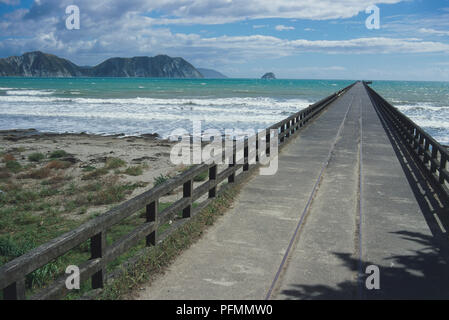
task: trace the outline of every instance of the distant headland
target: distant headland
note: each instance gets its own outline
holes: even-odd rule
[[[22,77],[143,77],[166,78],[220,78],[227,77],[217,71],[209,69],[197,69],[191,64],[182,58],[178,57],[174,58],[166,55],[158,55],[154,57],[149,57],[145,56],[129,58],[111,58],[93,67],[78,66],[70,61],[51,54],[45,53],[38,51],[24,53],[22,56],[14,56],[0,59],[0,76],[5,77],[11,76]]]

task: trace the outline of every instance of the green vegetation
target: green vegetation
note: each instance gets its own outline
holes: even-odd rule
[[[122,182],[123,176],[116,173],[140,177],[148,166],[147,164],[126,167],[126,162],[118,158],[108,158],[102,167],[87,166],[82,169],[81,182],[66,173],[73,174],[76,170],[65,171],[74,164],[59,158],[69,155],[63,150],[57,150],[49,153],[50,160],[44,161],[44,154],[35,152],[27,157],[30,162],[22,166],[12,154],[2,154],[2,162],[0,166],[0,237],[0,266],[17,257],[99,215],[130,196],[134,190],[147,186],[145,182]],[[65,267],[69,264],[79,265],[90,258],[89,240],[28,275],[26,279],[27,296],[51,282],[65,271]],[[107,243],[111,244],[144,223],[146,219],[145,208],[109,229],[107,233]],[[148,262],[164,266],[191,243],[201,232],[189,235],[190,229],[181,229],[182,235],[175,232],[177,243],[168,243],[168,254],[162,258],[160,262],[154,261]],[[107,266],[108,270],[112,270],[145,248],[145,242],[144,240]],[[200,222],[192,219],[195,228],[210,224],[215,218],[210,217]],[[173,230],[172,222],[159,226],[158,234]],[[171,178],[162,174],[154,179],[154,185],[160,185]],[[207,171],[195,177],[195,181],[204,181],[207,177]],[[165,210],[171,203],[160,202],[159,211]],[[84,283],[82,293],[90,289],[90,284]],[[68,298],[76,298],[81,293],[71,293]],[[159,254],[166,254],[160,249],[152,248]],[[141,280],[131,279],[135,283]],[[111,172],[115,170],[116,176]],[[194,202],[193,207],[198,207]]]
[[[110,169],[116,169],[122,167],[126,165],[126,162],[123,160],[119,158],[108,158],[106,161],[105,168]]]
[[[5,168],[9,171],[13,173],[17,173],[21,171],[22,169],[22,167],[20,163],[15,160],[6,160]]]
[[[170,179],[170,177],[166,175],[160,174],[158,177],[154,178],[154,185],[155,187],[164,183]]]
[[[139,176],[143,174],[143,171],[142,167],[138,166],[134,166],[132,167],[128,167],[124,172],[125,174],[133,176]]]
[[[39,162],[44,159],[45,159],[45,155],[43,153],[35,152],[37,153],[33,153],[28,156],[28,160],[32,162]]]
[[[62,150],[56,150],[52,152],[51,152],[49,156],[50,160],[51,159],[61,158],[69,155],[68,154],[66,151]]]
[[[194,176],[194,181],[199,182],[205,181],[208,177],[208,171],[206,171],[200,174],[195,177]]]
[[[96,179],[107,174],[108,174],[108,169],[104,167],[102,168],[96,169],[87,173],[83,175],[81,179],[84,180],[89,180]]]
[[[95,170],[97,169],[93,166],[89,166],[91,165],[85,167],[81,170],[85,172],[90,172]]]

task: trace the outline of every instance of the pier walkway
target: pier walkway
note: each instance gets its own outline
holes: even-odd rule
[[[279,169],[274,176],[255,175],[243,187],[232,208],[209,229],[204,237],[178,258],[165,274],[138,293],[138,299],[328,299],[449,298],[449,259],[447,209],[401,143],[363,84],[359,82],[329,106],[324,112],[289,141],[279,156]],[[378,266],[380,290],[366,288],[367,270],[368,266]]]

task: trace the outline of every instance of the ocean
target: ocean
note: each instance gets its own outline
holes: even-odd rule
[[[215,128],[224,133],[224,129],[262,129],[315,102],[348,85],[354,81],[330,80],[277,80],[237,79],[158,79],[136,78],[0,78],[0,130],[32,128],[44,132],[69,133],[122,134],[126,136],[157,133],[162,137],[168,137],[176,129],[182,128],[192,132],[192,120],[201,120],[202,129]],[[372,87],[388,100],[425,129],[441,143],[449,144],[449,82],[421,82],[375,81]]]

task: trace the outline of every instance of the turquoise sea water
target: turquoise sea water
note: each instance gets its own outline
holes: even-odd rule
[[[224,129],[260,129],[278,121],[320,99],[348,85],[354,81],[328,80],[275,80],[233,79],[175,79],[115,78],[0,78],[0,130],[32,128],[48,132],[85,132],[103,134],[118,134],[135,135],[149,133],[157,133],[166,138],[174,129],[183,128],[191,132],[192,120],[202,120],[202,129],[214,128],[224,131]],[[420,124],[442,142],[449,143],[449,83],[413,82],[388,82],[374,82],[373,87],[381,94]]]

